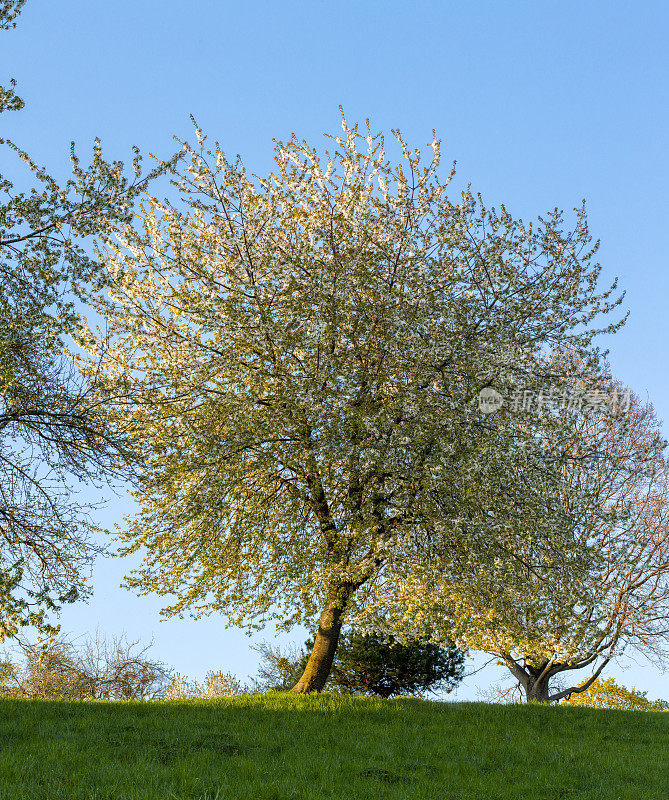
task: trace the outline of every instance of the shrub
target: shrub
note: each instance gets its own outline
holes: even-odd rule
[[[580,706],[587,706],[597,708],[654,711],[669,711],[669,702],[664,700],[651,700],[646,697],[647,693],[618,685],[613,677],[604,680],[596,679],[589,688],[581,693],[575,693],[569,696],[562,704]]]
[[[165,689],[162,696],[166,700],[189,699],[211,699],[223,697],[238,696],[244,693],[245,689],[234,675],[228,672],[218,671],[209,671],[203,683],[189,680],[186,676],[176,673],[172,681]]]
[[[264,642],[252,647],[261,657],[257,678],[252,681],[252,692],[285,691],[290,691],[300,679],[308,660],[313,639],[305,643],[306,650],[291,644],[284,653],[279,647]]]
[[[7,656],[0,667],[0,695],[16,697],[51,699],[155,699],[161,696],[165,683],[170,679],[170,670],[160,662],[149,658],[147,654],[153,643],[142,646],[138,641],[130,642],[123,636],[108,640],[96,633],[94,638],[88,637],[79,647],[65,637],[52,637],[33,644],[19,643],[24,659],[20,665]]]
[[[340,644],[332,673],[332,683],[343,691],[359,694],[372,694],[384,697],[407,695],[421,696],[427,693],[449,692],[462,680],[464,665],[464,653],[450,644],[443,644],[415,639],[405,643],[398,642],[392,635],[374,634],[350,634]]]

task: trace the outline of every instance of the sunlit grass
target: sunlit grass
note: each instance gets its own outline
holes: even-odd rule
[[[441,703],[406,700],[385,701],[336,695],[301,697],[276,694],[210,701],[104,703],[10,700],[0,701],[0,799],[133,800],[137,799],[218,800],[237,798],[268,800],[319,800],[323,798],[395,798],[405,800],[473,800],[591,798],[595,800],[666,800],[669,796],[669,713],[606,711],[583,708]]]

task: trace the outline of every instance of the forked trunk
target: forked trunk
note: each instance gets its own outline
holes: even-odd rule
[[[342,625],[343,615],[352,591],[352,587],[346,586],[339,586],[331,591],[321,616],[312,651],[304,671],[300,679],[290,692],[300,693],[321,692],[330,674],[338,643]]]
[[[527,702],[547,703],[549,696],[549,678],[546,677],[539,679],[530,676],[524,686]]]

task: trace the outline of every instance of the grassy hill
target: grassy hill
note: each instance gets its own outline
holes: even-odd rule
[[[88,703],[0,700],[0,800],[135,800],[144,799],[177,800],[296,800],[398,798],[404,800],[576,800],[667,800],[669,796],[669,713],[606,711],[583,708],[442,703],[408,700],[387,701],[332,695],[302,697],[276,694],[223,700],[158,703]]]

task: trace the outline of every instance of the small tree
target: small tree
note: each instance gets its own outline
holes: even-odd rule
[[[89,698],[112,700],[134,699],[138,700],[153,699],[160,697],[165,686],[171,678],[171,670],[161,662],[149,657],[149,651],[153,645],[153,640],[144,646],[139,640],[129,641],[125,635],[117,636],[107,639],[96,632],[95,637],[88,637],[76,651],[76,664]]]
[[[551,702],[588,690],[612,659],[630,647],[662,664],[669,640],[669,467],[664,454],[665,444],[652,405],[643,404],[630,393],[629,409],[622,415],[592,412],[573,419],[575,437],[569,445],[568,481],[585,489],[586,507],[573,532],[576,543],[590,556],[587,570],[577,569],[543,581],[529,573],[524,594],[516,600],[516,622],[490,635],[488,642],[497,641],[499,648],[487,647],[503,661],[522,686],[528,700]],[[593,675],[582,683],[551,691],[550,680],[590,666]],[[621,393],[625,388],[614,382],[612,390]]]

